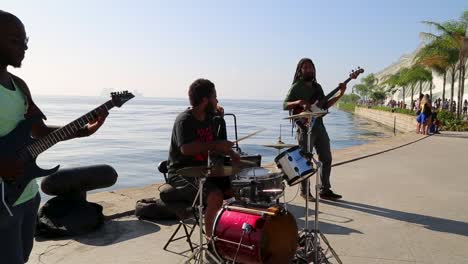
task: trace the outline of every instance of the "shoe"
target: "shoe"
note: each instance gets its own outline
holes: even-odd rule
[[[313,195],[309,193],[308,197],[306,194],[302,193],[300,194],[303,199],[305,200],[307,199],[312,202],[315,202],[315,199]]]
[[[320,198],[325,199],[335,200],[343,198],[342,197],[342,196],[333,192],[332,190],[328,189],[326,190],[322,190],[320,193]]]

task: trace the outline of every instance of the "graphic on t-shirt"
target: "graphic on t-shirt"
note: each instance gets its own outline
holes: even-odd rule
[[[210,127],[202,128],[198,128],[197,127],[196,132],[197,138],[196,136],[196,141],[204,143],[214,141],[213,131],[212,126],[208,126]],[[199,154],[195,155],[195,160],[200,161],[206,161],[208,157],[207,153],[203,153],[205,154]]]

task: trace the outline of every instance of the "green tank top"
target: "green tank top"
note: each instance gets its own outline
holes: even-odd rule
[[[13,91],[8,89],[1,85],[0,86],[0,138],[10,133],[17,126],[19,122],[25,119],[24,116],[26,113],[28,108],[27,101],[26,97],[12,80],[15,90]],[[38,192],[38,185],[36,180],[32,180],[25,188],[22,194],[14,204],[16,206],[23,203],[28,201],[36,196]]]

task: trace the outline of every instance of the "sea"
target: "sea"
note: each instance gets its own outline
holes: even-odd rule
[[[177,115],[189,106],[188,99],[135,97],[119,108],[112,108],[103,126],[93,136],[60,142],[39,156],[37,162],[40,167],[47,169],[60,164],[62,168],[69,168],[101,164],[111,165],[118,173],[118,179],[115,185],[105,189],[96,190],[93,192],[143,186],[164,181],[163,176],[157,170],[158,163],[167,159],[173,123]],[[261,129],[265,129],[261,133],[239,142],[240,149],[247,154],[261,154],[263,163],[273,162],[279,151],[262,145],[276,143],[280,137],[283,142],[294,144],[296,140],[290,121],[285,119],[289,113],[282,110],[282,100],[247,100],[218,98],[226,113],[235,114],[237,126],[234,125],[234,118],[229,115],[225,116],[229,140],[235,140],[235,126],[239,138]],[[332,151],[367,143],[385,137],[393,136],[393,131],[372,121],[358,117],[332,107],[329,114],[323,118],[330,138]],[[105,97],[65,96],[36,96],[35,102],[47,116],[46,124],[63,126],[67,124],[110,99]]]

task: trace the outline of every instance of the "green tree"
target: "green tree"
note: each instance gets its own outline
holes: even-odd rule
[[[443,23],[439,23],[431,21],[424,21],[422,22],[434,27],[441,34],[437,35],[430,33],[422,33],[422,36],[432,41],[439,39],[445,39],[449,42],[450,46],[458,52],[458,61],[452,73],[452,88],[455,80],[455,71],[458,71],[458,101],[457,118],[460,118],[461,112],[461,106],[463,101],[464,87],[466,69],[466,65],[468,57],[468,11],[466,9],[458,21],[451,21]]]
[[[382,84],[388,87],[387,90],[389,93],[393,93],[400,89],[401,87],[402,91],[402,94],[403,108],[405,108],[406,102],[405,103],[406,93],[406,89],[410,84],[407,78],[406,77],[407,73],[409,70],[409,68],[402,68],[396,73],[385,77],[385,81]]]
[[[372,98],[373,93],[378,92],[384,92],[384,90],[378,83],[378,79],[373,75],[375,74],[370,74],[365,77],[361,79],[361,83],[357,84],[353,86],[353,91],[360,95],[363,98],[367,100],[367,99]]]
[[[452,48],[447,40],[442,38],[443,39],[437,39],[426,45],[419,51],[415,58],[415,63],[421,65],[425,66],[431,69],[443,77],[442,97],[442,101],[445,101],[446,97],[446,88],[447,74],[450,70],[450,65],[455,65],[458,59],[458,54],[456,50]]]
[[[419,94],[423,94],[422,88],[423,84],[427,82],[431,83],[430,84],[430,89],[432,89],[432,79],[433,79],[431,71],[426,69],[422,66],[415,64],[417,65],[413,65],[405,74],[404,77],[406,81],[406,82],[410,83],[413,87],[419,84]],[[432,95],[432,90],[431,93]]]

